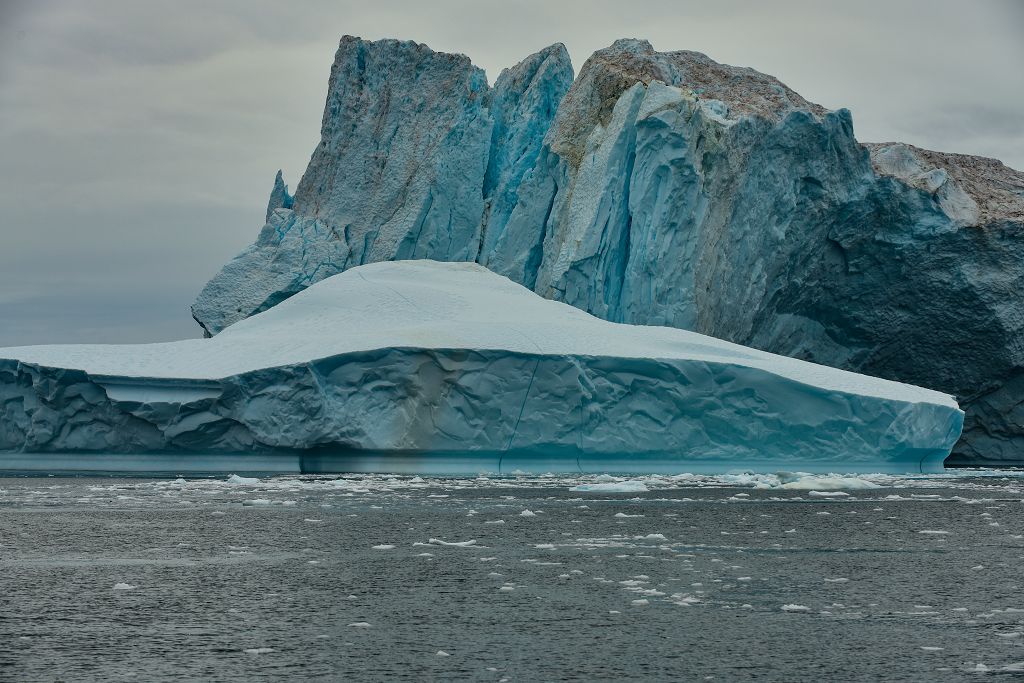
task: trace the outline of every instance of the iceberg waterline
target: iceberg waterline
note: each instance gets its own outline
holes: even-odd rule
[[[727,472],[745,464],[764,470],[912,472],[939,470],[963,423],[956,401],[941,393],[769,354],[679,329],[614,324],[538,295],[480,266],[420,260],[369,264],[335,275],[209,339],[142,345],[35,346],[0,350],[0,397],[6,416],[0,423],[0,448],[8,469],[32,464],[32,453],[99,455],[104,463],[125,462],[138,453],[191,458],[199,470],[259,471],[261,466],[239,467],[240,453],[264,463],[269,471],[386,471],[423,473],[532,472]]]
[[[321,279],[367,262],[414,258],[478,262],[550,298],[560,300],[611,321],[684,328],[781,354],[940,390],[957,396],[967,412],[964,433],[952,456],[956,463],[1024,462],[1024,415],[1019,408],[1024,362],[1017,339],[1024,333],[1024,175],[989,159],[933,152],[898,143],[862,144],[855,139],[850,111],[830,111],[808,101],[769,75],[721,64],[693,51],[658,53],[644,40],[623,40],[592,55],[575,78],[564,47],[552,45],[504,72],[491,88],[466,56],[437,53],[417,43],[344,37],[332,68],[320,142],[293,198],[276,182],[267,223],[255,243],[213,278],[197,299],[192,312],[210,334],[274,305]]]

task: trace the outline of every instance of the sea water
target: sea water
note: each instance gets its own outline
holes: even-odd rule
[[[959,680],[975,670],[1008,673],[1024,670],[1024,481],[1020,473],[968,471],[935,476],[751,474],[657,476],[635,478],[538,476],[435,478],[377,475],[184,478],[5,478],[0,486],[0,680],[35,681],[74,680],[583,680]]]

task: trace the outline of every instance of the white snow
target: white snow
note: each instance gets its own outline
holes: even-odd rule
[[[327,278],[266,311],[236,323],[211,338],[138,345],[44,345],[0,349],[0,356],[48,366],[81,369],[93,374],[151,378],[220,379],[261,368],[298,364],[338,354],[397,347],[493,349],[518,353],[696,360],[744,365],[830,391],[958,407],[953,397],[931,390],[852,373],[768,353],[680,329],[612,324],[571,306],[546,299],[474,263],[442,263],[420,260],[368,264]]]

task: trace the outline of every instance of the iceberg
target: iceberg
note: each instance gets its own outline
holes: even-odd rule
[[[276,183],[258,239],[210,280],[193,305],[193,315],[210,335],[277,304],[323,278],[369,262],[417,258],[476,262],[537,292],[613,322],[678,327],[775,353],[954,394],[968,415],[950,465],[1024,465],[1024,296],[1024,174],[991,159],[925,150],[897,142],[861,143],[848,109],[829,110],[802,97],[773,76],[720,63],[697,51],[658,52],[645,40],[623,39],[592,54],[575,75],[563,45],[552,45],[505,71],[489,88],[483,74],[463,55],[446,55],[412,42],[342,37],[328,84],[320,141],[292,199],[281,181]]]
[[[942,393],[779,356],[675,328],[612,323],[560,302],[549,300],[477,264],[418,260],[381,262],[353,268],[316,283],[266,311],[237,322],[211,338],[142,345],[56,345],[0,349],[0,468],[35,469],[58,458],[67,469],[149,469],[223,471],[367,472],[458,474],[527,472],[716,473],[745,468],[815,472],[938,472],[961,430],[963,415],[953,398]]]

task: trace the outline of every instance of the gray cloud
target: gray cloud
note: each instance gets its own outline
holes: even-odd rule
[[[623,36],[646,37],[660,50],[696,49],[726,63],[750,66],[775,75],[808,98],[833,108],[851,108],[860,140],[902,140],[930,148],[996,157],[1024,169],[1024,5],[1013,0],[970,3],[936,0],[927,3],[705,2],[536,1],[513,3],[324,0],[299,4],[259,1],[140,3],[133,0],[0,0],[0,235],[0,345],[70,341],[149,341],[198,335],[188,311],[193,296],[220,265],[251,241],[257,232],[275,171],[281,167],[293,189],[317,140],[329,67],[340,35],[410,38],[436,49],[466,53],[494,79],[503,67],[552,42],[565,42],[578,68],[591,52]]]

